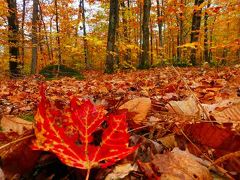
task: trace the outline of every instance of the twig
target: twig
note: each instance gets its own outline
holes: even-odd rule
[[[145,125],[145,126],[137,127],[137,128],[129,130],[128,133],[138,130],[146,128],[146,127],[150,127],[151,125]],[[152,126],[153,126],[153,125]]]
[[[1,150],[11,145],[19,142],[29,138],[34,137],[34,134],[30,134],[32,135],[25,136],[23,137],[10,142],[0,147],[0,151]]]

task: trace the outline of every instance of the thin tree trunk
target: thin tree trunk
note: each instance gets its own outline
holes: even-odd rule
[[[236,51],[236,57],[237,61],[235,62],[240,63],[240,49],[239,47]],[[238,35],[240,35],[240,28],[238,28]],[[238,24],[240,24],[240,18],[238,18]]]
[[[85,64],[87,69],[91,68],[90,67],[89,59],[88,54],[88,45],[86,37],[87,33],[86,32],[86,24],[85,11],[84,0],[80,0],[82,1],[81,8],[82,6],[82,17],[83,23],[82,21],[83,25],[83,29],[84,41],[84,50]]]
[[[74,47],[77,47],[78,33],[79,28],[80,20],[82,16],[81,14],[83,13],[81,13],[82,9],[82,0],[79,0],[78,11],[77,21],[75,27],[75,43]]]
[[[115,48],[115,42],[116,38],[117,24],[119,15],[119,11],[118,0],[110,0],[110,11],[109,20],[108,35],[107,46],[106,65],[105,72],[108,73],[113,73],[114,71],[114,53],[113,55]]]
[[[122,0],[120,4],[121,4],[122,10],[122,17],[123,29],[124,41],[127,45],[128,44],[130,43],[129,36],[128,22],[126,12],[126,8],[124,0]],[[131,49],[127,48],[126,52],[124,56],[124,60],[129,64],[130,63],[131,55]],[[128,0],[128,8],[129,10],[129,5],[130,5]]]
[[[26,0],[23,0],[23,5],[22,16],[21,31],[21,38],[22,42],[21,51],[21,62],[24,67],[24,63],[25,49],[25,42],[24,31],[25,19],[26,5]]]
[[[56,0],[54,1],[55,5],[55,9],[56,23],[57,37],[58,53],[58,73],[60,70],[60,65],[62,64],[61,49],[60,35],[59,22],[58,6],[58,1]]]
[[[159,46],[158,48],[159,45],[158,38],[155,38],[156,42],[156,56],[158,59],[159,52],[158,54]]]
[[[206,10],[205,9],[204,20],[204,60],[209,63],[210,63],[209,55],[209,51],[208,36],[208,18],[209,16]],[[208,0],[207,8],[209,8],[211,4],[211,0]]]
[[[157,11],[158,21],[158,25],[159,39],[160,47],[163,47],[163,39],[162,30],[163,22],[161,18],[162,16],[162,11],[160,11],[160,4],[159,0],[156,0],[157,4]],[[163,4],[163,0],[162,0],[162,4]]]
[[[140,8],[139,17],[139,27],[140,25],[139,32],[139,64],[141,62],[142,56],[142,51],[141,53],[142,47],[143,38],[142,29],[142,24],[143,22],[142,17],[143,11],[142,6],[143,6],[141,1],[139,1],[139,10]]]
[[[146,0],[144,1],[143,12],[143,21],[142,28],[143,36],[142,53],[140,61],[139,68],[142,69],[149,68],[149,36],[149,28],[150,14],[151,4],[151,0]]]
[[[19,67],[20,64],[18,59],[19,55],[19,49],[18,45],[19,41],[18,40],[18,36],[19,28],[17,18],[17,7],[16,0],[7,0],[8,6],[8,10],[9,16],[7,17],[8,21],[8,34],[9,52],[10,57],[9,62],[9,66],[10,72],[12,77],[17,76],[20,74]]]
[[[171,59],[174,59],[175,55],[175,47],[174,36],[172,33],[171,40],[171,44],[172,42],[171,47],[172,45],[171,52],[172,50],[171,55]]]
[[[182,10],[179,14],[178,20],[179,22],[179,29],[177,42],[177,46],[181,46],[183,43],[183,14]],[[177,47],[177,60],[180,61],[181,61],[181,48],[179,47]],[[181,5],[183,5],[183,0],[180,1]]]
[[[214,27],[217,15],[216,17],[215,15],[213,22],[211,26],[213,27],[210,29],[210,36],[209,51],[209,61],[211,62],[213,58],[212,55],[212,50],[211,49],[213,41],[213,35]]]
[[[117,17],[116,22],[117,26],[116,24],[116,33],[115,38],[114,53],[114,62],[118,67],[120,64],[119,49],[117,45],[119,41],[119,36],[120,38],[118,30],[119,24],[119,17]]]
[[[48,37],[46,25],[43,18],[42,10],[40,0],[39,2],[39,12],[42,24],[43,24],[45,39],[47,48],[48,56],[50,63],[52,60],[52,55],[51,57],[52,52],[51,54],[52,49],[50,47]]]
[[[153,27],[151,19],[150,20],[150,53],[151,51],[150,58],[150,66],[154,65],[153,64]]]
[[[42,58],[37,61],[39,62],[43,62],[44,60],[44,64],[47,64],[46,58],[47,59],[45,56],[45,52],[43,47],[43,43],[42,43],[44,39],[44,35],[42,35],[42,24],[40,23],[38,23],[38,42],[39,50],[41,55],[40,57]],[[38,17],[38,22],[39,20],[39,16]],[[39,12],[37,13],[39,14]]]
[[[53,15],[50,19],[49,26],[49,31],[50,29],[49,34],[50,32],[49,37],[49,43],[51,55],[52,60],[54,61],[54,57],[53,46],[53,17],[54,19]]]
[[[130,45],[131,41],[130,39],[131,35],[131,29],[129,27],[129,19],[127,19],[127,25],[126,23],[127,29],[127,41]],[[132,64],[131,57],[131,49],[129,48],[127,49],[128,63]],[[130,9],[130,0],[127,0],[127,6],[129,12]]]
[[[179,63],[181,60],[181,48],[179,47],[180,45],[180,32],[178,32],[177,37],[177,59],[176,59]]]
[[[194,10],[192,20],[192,24],[191,39],[191,43],[198,42],[199,38],[199,34],[201,22],[201,15],[202,9],[198,10]],[[196,55],[197,51],[197,49],[193,48],[192,47],[191,54],[191,62],[193,66],[197,65]],[[195,0],[195,1],[194,5],[196,6],[200,6],[204,1],[205,0]]]
[[[38,0],[33,0],[33,8],[32,25],[32,57],[31,70],[31,74],[35,74],[36,73],[37,63],[37,57],[38,59],[37,52],[38,46],[37,33],[37,29],[38,13]]]

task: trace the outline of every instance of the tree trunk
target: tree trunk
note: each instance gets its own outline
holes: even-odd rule
[[[139,13],[139,27],[140,25],[139,30],[139,62],[140,64],[142,54],[141,49],[142,51],[142,43],[143,39],[142,28],[142,24],[143,20],[142,19],[143,10],[142,7],[143,9],[142,5],[143,7],[142,2],[143,1],[139,1],[139,10],[140,8]]]
[[[49,26],[49,32],[50,30],[49,35],[49,44],[51,51],[50,50],[51,54],[51,58],[54,63],[54,58],[53,43],[53,17],[54,19],[53,15],[50,19]]]
[[[183,43],[183,26],[184,28],[183,23],[183,16],[184,18],[182,10],[179,14],[178,20],[179,22],[179,29],[177,42],[177,46],[181,46]],[[177,47],[177,60],[180,61],[181,61],[181,55],[182,57],[181,52],[181,48],[179,47]],[[181,0],[181,6],[185,5],[183,1],[184,0]]]
[[[158,22],[157,20],[158,24],[159,37],[159,41],[160,47],[163,47],[163,39],[162,30],[163,22],[161,18],[162,16],[162,11],[160,11],[160,4],[159,0],[155,0],[157,1],[157,10]],[[162,0],[162,4],[163,4],[163,0]]]
[[[39,1],[39,12],[42,24],[43,24],[44,31],[46,44],[47,48],[48,56],[49,61],[51,62],[52,60],[52,58],[51,53],[52,55],[51,51],[52,51],[50,47],[48,37],[46,25],[44,21],[42,11],[41,4]]]
[[[217,16],[215,16],[211,25],[211,28],[209,33],[210,33],[209,37],[210,35],[209,49],[209,61],[211,62],[213,58],[212,55],[213,54],[212,51],[211,46],[212,48],[213,40],[213,33],[215,25],[215,23]]]
[[[11,76],[17,76],[20,74],[19,67],[20,64],[18,59],[19,55],[19,43],[17,35],[18,37],[19,28],[17,18],[17,9],[16,0],[7,0],[9,16],[7,17],[8,21],[8,33],[9,51],[9,57],[10,55],[9,63],[9,67]]]
[[[75,27],[75,42],[74,47],[77,47],[78,37],[79,26],[82,15],[81,16],[82,12],[81,14],[82,8],[82,0],[79,0],[78,8],[78,12],[77,19]]]
[[[208,18],[209,16],[206,10],[205,9],[204,20],[204,60],[209,63],[210,63],[209,54],[209,50],[208,35]],[[208,0],[207,8],[209,8],[211,4],[211,0]]]
[[[57,0],[54,1],[55,5],[55,9],[56,23],[57,37],[58,53],[58,73],[60,70],[60,65],[62,64],[61,49],[60,37],[58,36],[60,36],[59,21],[58,7],[58,3]]]
[[[84,44],[84,51],[85,65],[88,70],[90,67],[88,53],[88,45],[86,37],[87,33],[86,32],[86,24],[85,11],[84,0],[81,0],[82,4],[81,2],[82,12],[83,28]]]
[[[37,63],[37,56],[38,58],[37,54],[38,44],[37,46],[38,41],[37,36],[37,29],[38,13],[38,0],[33,0],[33,8],[32,25],[32,57],[31,70],[31,74],[35,74],[36,73]]]
[[[121,4],[122,10],[122,18],[123,28],[124,42],[127,44],[131,43],[130,42],[129,36],[128,21],[126,13],[126,6],[124,0],[122,0],[120,4]],[[125,53],[124,57],[125,63],[126,61],[129,65],[131,63],[130,58],[131,60],[131,49],[127,48],[126,53]],[[130,5],[129,2],[130,4],[129,0],[128,1],[128,10]]]
[[[143,12],[143,21],[142,28],[143,36],[142,53],[139,66],[140,69],[144,69],[149,68],[149,28],[150,14],[151,4],[151,0],[146,0],[144,1]]]
[[[21,39],[22,43],[21,46],[21,62],[23,66],[24,64],[24,59],[25,53],[24,51],[25,47],[24,49],[25,43],[24,31],[25,19],[26,5],[26,0],[23,0],[23,5],[22,16],[21,31]]]
[[[198,9],[200,10],[194,10],[192,19],[192,23],[191,38],[191,43],[198,42],[199,38],[199,33],[201,22],[201,15],[202,9]],[[197,65],[196,55],[197,51],[197,49],[193,48],[191,51],[191,57],[190,55],[192,65]],[[195,0],[195,1],[194,5],[196,6],[200,6],[204,1],[205,0]]]
[[[110,11],[109,20],[108,35],[107,46],[106,65],[105,72],[108,73],[113,73],[114,71],[114,53],[113,55],[115,48],[115,42],[116,36],[117,24],[119,15],[119,11],[118,0],[110,0]]]
[[[153,64],[153,23],[150,17],[150,66],[154,65]]]

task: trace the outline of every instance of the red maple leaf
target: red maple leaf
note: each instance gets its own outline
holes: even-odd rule
[[[128,147],[129,135],[127,131],[126,113],[105,115],[105,110],[101,107],[97,107],[88,100],[81,102],[76,98],[72,99],[69,107],[61,109],[56,108],[54,104],[47,99],[45,95],[45,89],[41,87],[41,100],[39,104],[37,113],[35,117],[36,123],[35,131],[36,139],[33,143],[32,149],[48,151],[55,153],[62,162],[70,166],[82,169],[89,169],[88,174],[91,168],[96,167],[104,168],[113,164],[117,161],[125,157],[136,150],[139,146]],[[97,136],[101,139],[98,145],[95,138],[94,133],[101,131],[103,132]],[[102,127],[103,122],[106,122],[106,127]]]

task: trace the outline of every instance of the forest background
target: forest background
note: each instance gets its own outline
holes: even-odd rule
[[[240,6],[238,0],[141,0],[48,0],[0,0],[0,68],[1,72],[8,72],[10,69],[11,75],[36,73],[47,65],[51,64],[66,65],[76,69],[100,69],[110,73],[120,69],[125,69],[146,68],[171,64],[180,66],[195,65],[200,65],[206,62],[213,65],[230,64],[240,63],[240,26],[240,15],[239,17]]]

